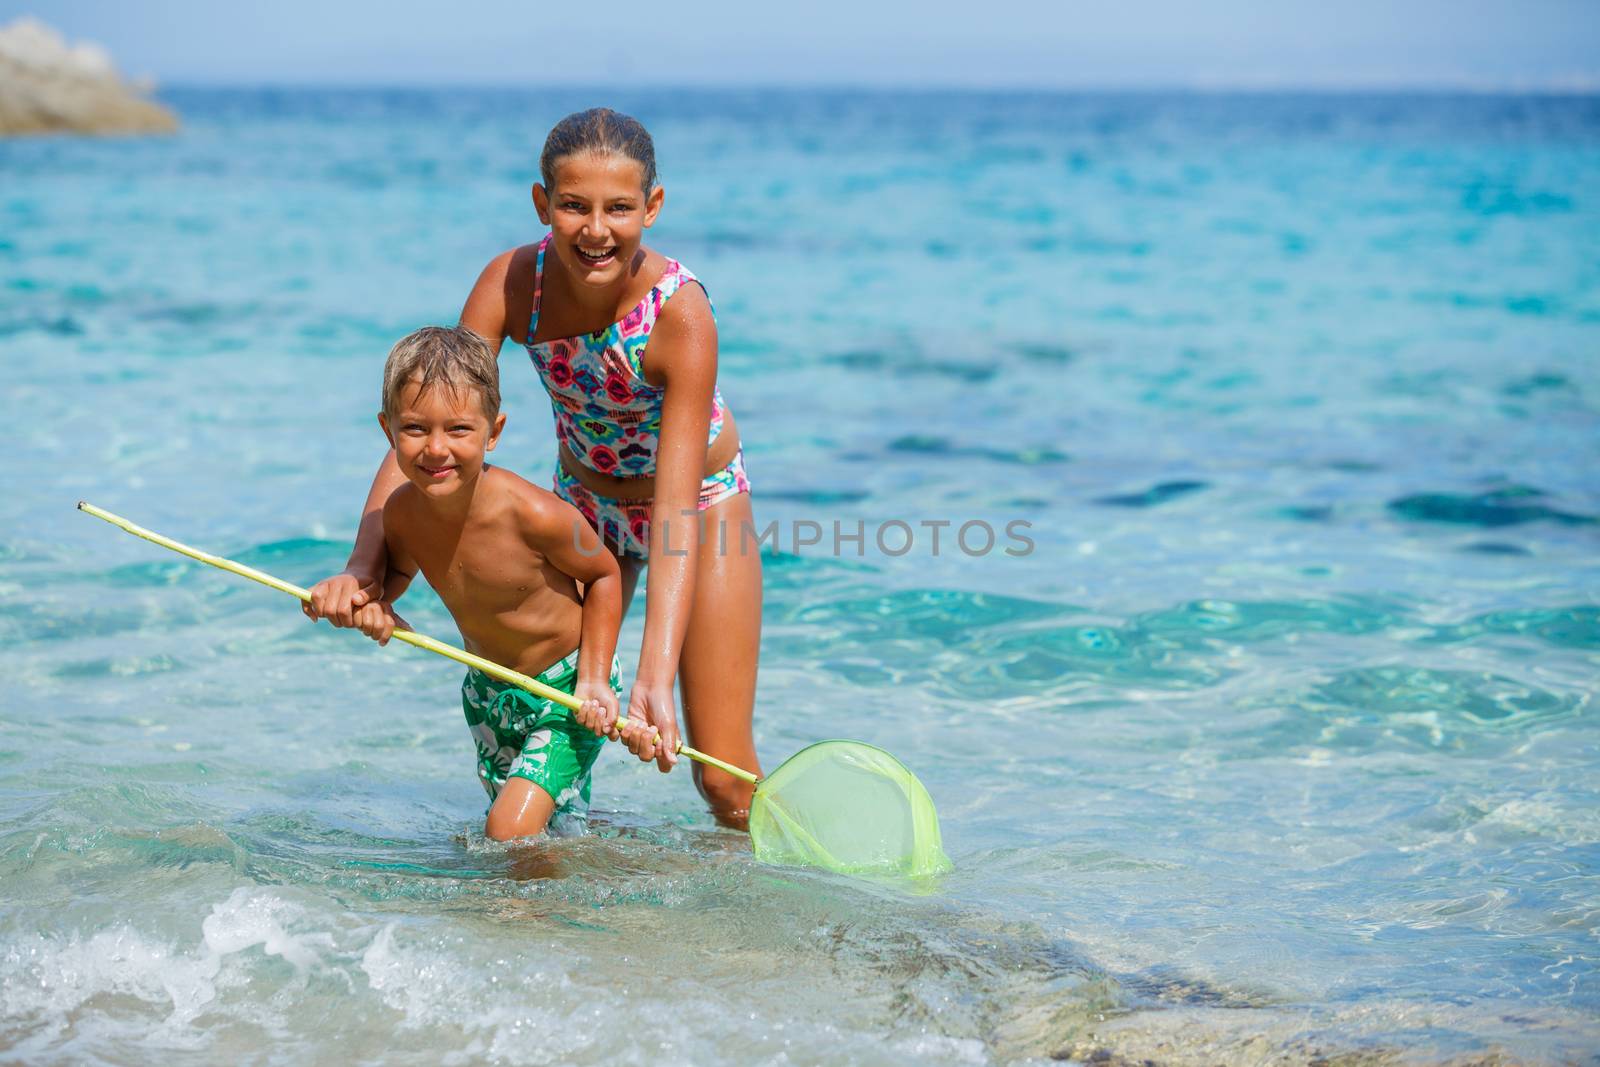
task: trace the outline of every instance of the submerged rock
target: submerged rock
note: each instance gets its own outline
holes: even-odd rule
[[[101,133],[159,133],[175,131],[179,122],[171,111],[143,97],[140,88],[122,80],[105,50],[91,43],[68,44],[53,28],[26,16],[0,28],[0,135],[52,132]]]

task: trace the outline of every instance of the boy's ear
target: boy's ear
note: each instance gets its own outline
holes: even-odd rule
[[[506,421],[506,416],[504,412],[497,414],[491,426],[486,444],[485,451],[493,451],[504,428]]]
[[[658,184],[648,196],[646,201],[643,225],[647,228],[652,226],[658,215],[664,202],[664,187]]]
[[[381,428],[392,449],[394,446],[394,439],[387,420],[386,413],[380,411],[377,416]]]
[[[549,225],[549,194],[540,183],[534,183],[531,190],[532,198],[541,224]]]

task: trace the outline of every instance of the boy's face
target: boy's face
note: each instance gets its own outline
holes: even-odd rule
[[[423,390],[414,380],[402,388],[396,410],[378,417],[394,449],[401,472],[418,489],[432,498],[448,497],[473,483],[482,471],[486,453],[493,450],[506,420],[503,413],[490,420],[484,412],[479,394],[474,390],[454,390],[440,383]]]

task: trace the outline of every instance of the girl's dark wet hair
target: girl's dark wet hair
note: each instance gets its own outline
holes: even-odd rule
[[[654,189],[657,177],[653,142],[649,133],[637,120],[607,108],[593,108],[568,115],[555,125],[547,138],[540,156],[541,177],[547,190],[553,189],[555,167],[563,158],[580,153],[615,154],[634,160],[641,168],[644,192],[648,194]]]

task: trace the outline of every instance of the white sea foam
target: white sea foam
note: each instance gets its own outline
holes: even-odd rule
[[[257,972],[260,961],[275,956],[291,965],[294,983],[303,987],[306,974],[325,962],[333,947],[332,934],[314,929],[291,932],[289,926],[316,923],[305,907],[263,887],[240,887],[214,906],[201,924],[201,936],[192,948],[124,922],[87,934],[61,935],[34,933],[11,940],[0,957],[0,1013],[7,1021],[7,1032],[22,1037],[19,1047],[43,1053],[77,1045],[130,1040],[146,1048],[197,1048],[207,1043],[203,1018],[214,1013],[271,1029],[270,1013],[257,1010],[255,991],[283,984]],[[224,998],[226,991],[252,986],[240,997]]]
[[[281,956],[300,972],[316,963],[320,957],[318,950],[332,948],[332,936],[326,933],[289,934],[284,924],[305,915],[305,909],[266,890],[238,888],[225,901],[215,906],[202,924],[205,948],[216,957],[242,952],[259,944],[266,955]]]

